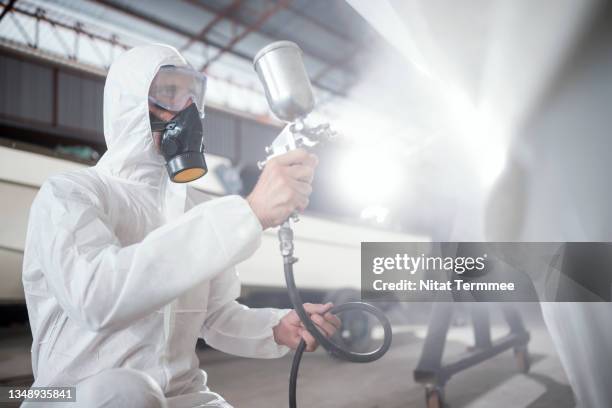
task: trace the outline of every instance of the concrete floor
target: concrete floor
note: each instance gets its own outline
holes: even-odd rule
[[[424,388],[413,381],[413,370],[421,353],[422,339],[418,335],[424,332],[422,326],[411,332],[395,336],[392,348],[381,360],[368,364],[355,364],[342,362],[332,359],[322,352],[306,355],[302,361],[298,386],[298,400],[301,406],[308,407],[419,408],[424,406]],[[453,377],[446,387],[446,398],[453,408],[465,407],[476,408],[516,408],[575,407],[573,394],[544,327],[530,327],[532,338],[530,346],[532,365],[529,375],[519,374],[513,353],[509,351]],[[278,360],[258,360],[235,358],[213,350],[206,350],[200,353],[203,368],[209,373],[209,386],[237,407],[263,408],[287,406],[287,394],[288,376],[292,355]],[[471,340],[471,332],[466,328],[454,329],[447,344],[446,357],[462,353]]]
[[[413,381],[412,372],[420,355],[425,328],[422,324],[406,324],[394,327],[394,341],[389,353],[377,362],[366,364],[354,364],[334,360],[322,351],[304,355],[298,385],[298,401],[301,407],[328,407],[399,408],[424,407],[424,389]],[[532,337],[529,347],[532,358],[532,367],[529,375],[519,374],[511,350],[453,377],[446,387],[446,398],[453,408],[467,407],[474,408],[522,408],[575,407],[573,395],[536,305],[531,305],[525,315],[529,316],[527,325]],[[202,368],[208,372],[210,388],[221,394],[236,407],[265,408],[287,406],[287,394],[288,376],[292,355],[276,360],[246,359],[232,356],[210,349],[198,350]],[[22,329],[0,331],[0,384],[9,377],[15,378],[14,383],[27,383],[31,375],[29,355],[29,334]],[[450,330],[445,357],[451,357],[465,351],[472,341],[472,334],[468,325]],[[493,335],[506,333],[504,325],[494,324]]]

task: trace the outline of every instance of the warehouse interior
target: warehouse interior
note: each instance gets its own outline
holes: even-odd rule
[[[307,118],[314,123],[329,123],[339,134],[331,142],[313,147],[319,162],[308,207],[295,227],[298,257],[296,280],[305,302],[337,304],[360,300],[360,244],[365,241],[545,241],[611,241],[610,136],[612,96],[612,7],[606,1],[558,1],[282,0],[81,0],[0,0],[0,295],[0,388],[33,385],[32,338],[21,275],[30,206],[46,179],[55,174],[94,166],[106,151],[103,110],[105,80],[112,63],[130,48],[153,43],[170,45],[207,78],[203,125],[208,174],[191,185],[214,198],[251,193],[259,178],[258,162],[266,157],[266,148],[287,125],[271,111],[252,61],[260,49],[277,40],[298,44],[317,104]],[[393,326],[393,342],[387,354],[371,364],[352,364],[332,356],[321,348],[303,358],[298,385],[298,405],[312,407],[604,407],[611,396],[605,385],[612,344],[609,303],[576,303],[530,302],[509,305],[523,317],[528,346],[494,354],[452,374],[439,389],[418,377],[437,313],[448,313],[449,327],[438,336],[445,361],[452,361],[480,347],[489,348],[509,332],[505,304],[490,303],[389,302],[380,304]],[[194,347],[211,390],[222,395],[233,407],[286,407],[292,352],[279,359],[255,359],[226,354],[198,340]],[[239,300],[251,307],[290,308],[275,231],[266,231],[260,251],[237,267],[242,284]],[[381,344],[381,330],[373,321],[356,317],[348,332],[364,326],[368,336],[352,343],[356,348]],[[488,313],[485,346],[480,342],[476,319]]]

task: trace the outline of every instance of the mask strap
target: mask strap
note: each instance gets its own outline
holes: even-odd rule
[[[167,123],[168,123],[174,119],[178,113],[169,111],[165,108],[157,103],[149,96],[149,103],[155,106],[156,108],[173,113],[173,118],[167,121],[164,121],[158,117],[154,114],[150,112],[149,113],[151,128],[152,132],[160,131],[164,131],[166,127]]]
[[[168,122],[160,121],[155,121],[151,120],[150,125],[151,123],[151,128],[152,132],[159,132],[164,131]]]

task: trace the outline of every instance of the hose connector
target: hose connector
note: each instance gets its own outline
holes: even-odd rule
[[[294,249],[293,239],[294,235],[289,221],[285,221],[281,226],[278,231],[280,251],[284,259],[292,258]]]

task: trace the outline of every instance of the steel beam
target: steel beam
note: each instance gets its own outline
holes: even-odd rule
[[[108,8],[122,13],[156,26],[193,40],[199,42],[221,49],[225,48],[225,46],[209,39],[199,38],[195,35],[181,28],[165,22],[157,18],[146,15],[133,9],[109,0],[90,0]],[[343,91],[331,88],[315,81],[312,84],[319,88],[335,95],[342,96],[347,95]],[[241,52],[234,49],[228,49],[226,52],[244,60],[251,62],[253,56]],[[199,5],[205,9],[210,7],[193,0],[189,0],[195,5]],[[233,20],[244,26],[246,24]],[[215,13],[214,9],[212,12]]]
[[[18,7],[14,7],[12,12],[15,13],[20,14],[46,22],[53,26],[61,27],[73,31],[77,31],[74,26],[61,21],[50,18],[46,14],[42,13],[29,11]],[[98,40],[109,44],[118,46],[125,49],[129,48],[127,45],[117,42],[116,38],[112,37],[108,37],[108,38],[98,34],[85,31],[81,25],[80,33],[88,36],[89,38]]]
[[[0,15],[0,23],[2,20],[6,15],[9,12],[13,9],[15,4],[18,1],[16,0],[9,0],[9,2],[4,8],[1,14]]]
[[[320,54],[312,50],[308,49],[303,49],[304,55],[311,58],[318,60],[325,64],[333,64],[335,61],[331,61]],[[217,14],[219,11],[204,2],[196,0],[183,0],[206,11],[213,14]],[[240,26],[248,28],[250,26],[246,22],[236,17],[231,15],[227,15],[226,19],[235,23]],[[267,32],[263,31],[258,31],[258,33],[274,41],[279,40],[271,34]],[[335,94],[338,94],[338,91],[334,91]],[[243,3],[243,7],[246,8],[244,5]],[[288,7],[289,5],[285,6]]]
[[[20,22],[15,16],[12,12],[9,16],[13,22],[16,27],[18,31],[25,41],[29,47],[34,48],[35,48],[35,44],[33,40],[32,40],[27,32]]]
[[[291,0],[280,0],[278,3],[261,14],[253,24],[245,28],[240,34],[236,36],[213,57],[208,60],[201,68],[202,71],[206,70],[210,65],[216,61],[225,53],[232,50],[235,45],[249,34],[259,28],[271,17],[279,11],[287,6]]]
[[[241,0],[233,0],[233,2],[227,7],[218,14],[198,33],[197,37],[201,40],[205,39],[206,36],[211,29],[233,11],[241,4]],[[187,43],[178,50],[183,51],[190,47],[193,43],[197,42],[193,39],[189,39]]]
[[[197,42],[201,42],[220,49],[224,47],[223,44],[207,39],[198,38],[198,36],[187,31],[182,28],[166,22],[158,18],[141,13],[130,7],[107,0],[91,0],[94,2],[102,5],[110,9],[123,13],[132,17],[180,35]],[[240,58],[250,60],[251,57],[243,53],[233,50],[230,52]]]

